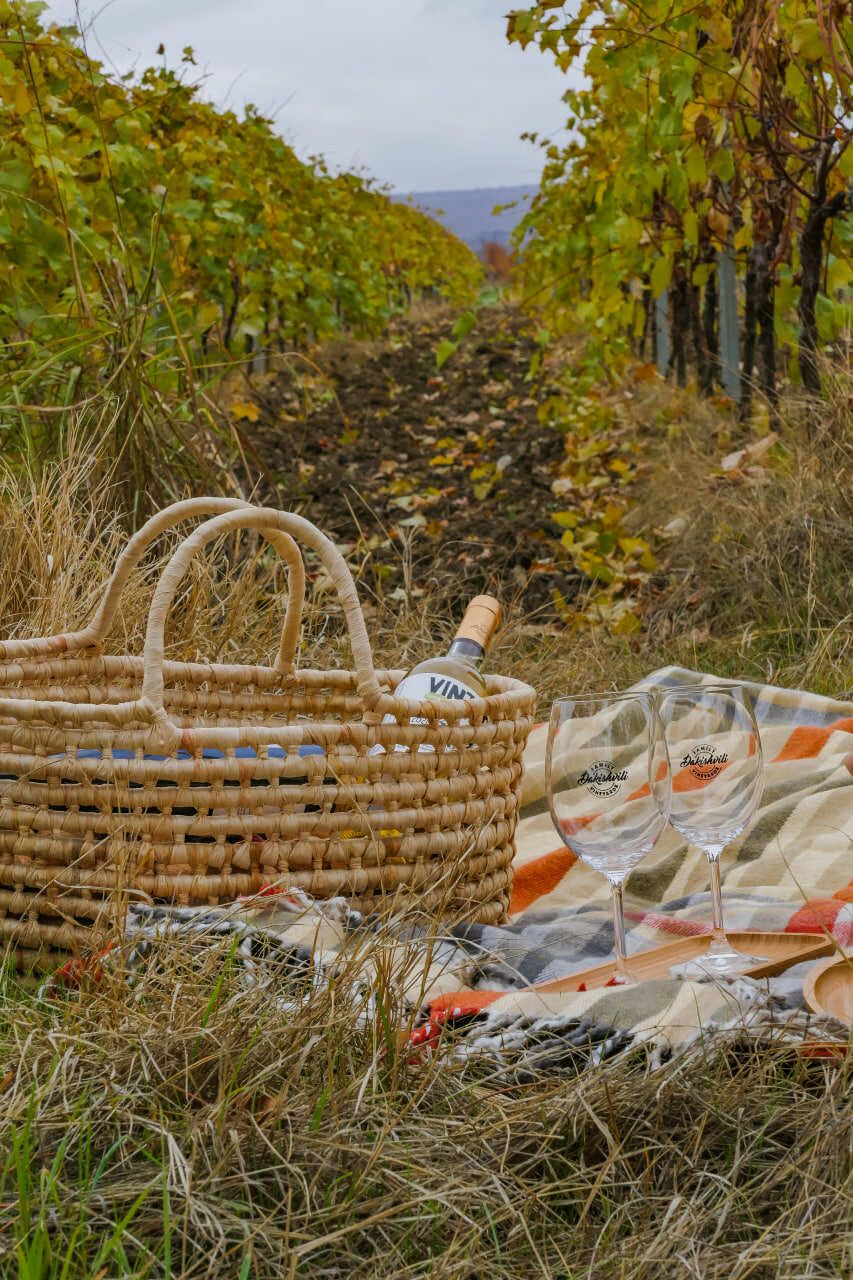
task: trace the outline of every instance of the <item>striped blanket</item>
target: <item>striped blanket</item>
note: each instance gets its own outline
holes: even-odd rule
[[[694,1043],[703,1028],[784,1025],[794,1034],[804,1023],[801,966],[769,982],[646,983],[637,988],[544,995],[521,990],[606,960],[613,952],[607,880],[581,862],[558,841],[546,806],[544,772],[547,725],[535,728],[528,744],[510,924],[502,927],[467,926],[464,941],[488,958],[467,990],[441,994],[432,1004],[423,1037],[431,1038],[446,1021],[463,1022],[468,1029],[455,1051],[511,1051],[543,1063],[610,1054],[649,1041],[659,1056]],[[853,704],[772,686],[750,685],[765,752],[765,785],[760,809],[749,831],[722,855],[726,924],[730,929],[831,933],[841,945],[853,945]],[[707,861],[669,827],[655,848],[629,878],[625,895],[628,954],[679,937],[711,932]],[[717,681],[714,677],[672,667],[655,672],[637,688]]]
[[[836,930],[840,941],[853,941],[853,774],[844,762],[853,749],[853,705],[805,692],[755,684],[745,686],[753,697],[764,749],[765,782],[760,811],[746,834],[723,854],[722,865],[728,920],[734,928],[813,930],[824,926]],[[580,929],[570,944],[564,929],[557,943],[583,964],[607,954],[611,941],[603,918],[608,896],[606,881],[558,843],[546,806],[544,768],[547,726],[534,728],[527,749],[511,913],[515,930],[540,926],[548,917],[576,921]],[[670,828],[628,881],[629,950],[661,941],[661,932],[682,936],[700,931],[707,925],[707,866],[701,854],[688,853],[684,840]],[[686,683],[721,683],[717,678],[670,666],[655,673],[637,688],[668,687]]]
[[[544,779],[546,725],[535,728],[527,749],[511,920],[504,926],[458,925],[438,941],[408,927],[395,933],[353,913],[341,900],[318,904],[285,887],[227,908],[204,910],[133,906],[127,925],[133,965],[158,935],[192,933],[198,940],[237,933],[237,954],[256,981],[272,949],[288,961],[283,971],[320,981],[356,943],[369,961],[362,968],[369,989],[370,949],[399,948],[402,992],[419,1013],[414,1045],[443,1041],[455,1056],[488,1055],[517,1077],[543,1070],[572,1070],[642,1048],[654,1064],[707,1040],[712,1029],[801,1038],[809,1028],[820,1037],[846,1037],[839,1023],[809,1019],[802,1002],[802,965],[777,979],[694,982],[659,980],[632,987],[542,994],[528,988],[605,960],[613,953],[607,882],[559,844],[546,805]],[[761,807],[749,831],[722,856],[726,920],[730,928],[833,934],[842,946],[853,942],[853,705],[802,692],[754,684],[752,689],[764,747],[765,785]],[[669,829],[628,881],[626,895],[629,954],[677,937],[711,932],[706,860]],[[706,682],[716,678],[668,667],[649,677],[640,687]]]

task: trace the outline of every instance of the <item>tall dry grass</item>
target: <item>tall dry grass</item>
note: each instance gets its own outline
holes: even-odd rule
[[[3,1274],[25,1276],[331,1277],[598,1277],[616,1280],[677,1275],[702,1280],[843,1277],[853,1262],[850,1221],[852,1124],[849,1066],[740,1046],[711,1062],[700,1057],[647,1077],[640,1065],[558,1075],[512,1087],[481,1070],[410,1056],[399,1038],[406,1019],[395,993],[376,977],[370,1007],[346,978],[295,994],[285,1010],[268,987],[242,985],[226,944],[196,961],[165,943],[131,990],[114,974],[90,990],[41,1003],[18,999],[7,985],[0,1013],[4,1100],[0,1121],[0,1245]]]

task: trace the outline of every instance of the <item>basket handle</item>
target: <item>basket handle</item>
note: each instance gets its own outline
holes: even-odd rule
[[[16,659],[47,652],[68,652],[100,644],[108,633],[115,618],[120,598],[129,577],[149,547],[163,532],[188,519],[254,508],[244,499],[204,496],[173,503],[149,518],[130,539],[118,558],[100,604],[90,622],[81,630],[52,636],[0,642],[0,660]],[[292,671],[297,646],[305,593],[304,565],[296,544],[287,534],[276,533],[270,539],[288,564],[289,599],[275,670]]]
[[[388,695],[382,693],[375,670],[364,618],[353,579],[344,558],[328,537],[303,517],[271,508],[245,507],[209,519],[193,531],[178,547],[165,567],[153,597],[148,617],[143,658],[143,682],[141,703],[147,704],[145,710],[160,722],[164,720],[164,640],[165,622],[179,586],[195,556],[217,537],[237,529],[258,529],[277,546],[276,535],[289,535],[288,542],[297,539],[318,554],[335,587],[345,615],[358,682],[358,691],[367,709],[377,708]]]

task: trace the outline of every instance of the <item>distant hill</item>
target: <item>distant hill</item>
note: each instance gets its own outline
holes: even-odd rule
[[[417,192],[396,195],[394,199],[410,201],[433,215],[451,231],[478,253],[489,240],[506,245],[514,228],[529,207],[529,199],[537,188],[533,186],[509,186],[443,191]],[[493,217],[492,211],[494,206],[517,201],[515,207]]]

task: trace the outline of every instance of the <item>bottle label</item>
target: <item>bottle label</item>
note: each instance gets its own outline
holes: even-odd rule
[[[456,677],[447,674],[420,672],[408,675],[400,682],[395,691],[395,696],[418,701],[434,701],[438,699],[461,700],[474,699],[479,696],[475,690]],[[411,723],[428,723],[424,718],[413,718]],[[385,721],[392,721],[394,716],[385,716]]]
[[[460,700],[476,699],[480,696],[476,691],[456,677],[440,673],[418,672],[404,677],[395,690],[395,696],[418,701],[433,701],[441,699]],[[426,725],[430,722],[425,717],[410,717],[409,723]],[[429,752],[435,749],[429,744],[420,744],[418,748],[419,752]],[[371,754],[384,753],[385,749],[380,743],[371,749]],[[396,723],[396,717],[390,714],[383,716],[383,723]],[[405,746],[397,745],[393,750],[406,751]],[[467,724],[468,720],[460,720],[458,724]],[[439,720],[438,724],[447,724],[445,720]]]

